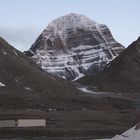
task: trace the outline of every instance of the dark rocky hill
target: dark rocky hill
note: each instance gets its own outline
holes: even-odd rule
[[[20,52],[15,49],[4,40],[0,37],[0,109],[19,109],[37,108],[44,109],[52,108],[59,109],[75,109],[82,108],[86,106],[88,106],[92,108],[93,104],[93,100],[88,99],[88,97],[84,97],[82,93],[76,89],[70,84],[63,80],[57,80],[52,77],[47,73],[42,71],[41,69],[37,67],[35,63],[25,56]]]
[[[139,95],[140,89],[140,85],[139,87],[140,79],[140,38],[138,38],[138,39],[128,46],[128,48],[121,53],[118,57],[108,64],[105,68],[96,78],[91,76],[83,78],[81,81],[82,82],[86,84],[95,85],[101,90],[111,92],[116,92],[127,93],[130,95],[135,95],[132,93],[138,93]]]

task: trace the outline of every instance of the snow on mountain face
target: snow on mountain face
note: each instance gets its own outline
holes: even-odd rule
[[[72,80],[76,80],[86,75],[91,73],[95,73],[95,74],[99,71],[108,63],[117,56],[124,50],[123,46],[114,40],[107,26],[102,24],[97,24],[97,23],[82,15],[74,14],[70,14],[59,18],[53,21],[47,27],[41,34],[29,50],[25,52],[26,55],[32,57],[41,68],[54,75],[56,75],[65,79]]]
[[[140,140],[140,123],[138,124],[132,128],[120,135],[118,135],[111,139],[112,140]]]

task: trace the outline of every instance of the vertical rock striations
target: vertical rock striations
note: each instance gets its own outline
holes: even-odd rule
[[[51,22],[38,38],[28,51],[25,52],[26,55],[33,58],[37,64],[41,65],[41,68],[50,73],[58,76],[68,80],[76,80],[82,77],[91,73],[95,74],[101,70],[107,64],[117,56],[124,50],[123,46],[117,42],[116,42],[107,26],[102,24],[99,24],[85,16],[72,13],[68,15],[61,17]]]

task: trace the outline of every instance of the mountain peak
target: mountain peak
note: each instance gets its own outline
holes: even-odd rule
[[[84,15],[76,13],[70,13],[64,16],[82,16],[80,15],[84,16]]]
[[[91,19],[86,16],[82,14],[74,13],[70,13],[68,14],[67,14],[56,19],[56,20],[60,18],[65,18],[66,17],[73,18],[82,19],[86,19],[91,20]],[[95,20],[94,22],[96,23]],[[92,21],[93,21],[94,20],[92,20]]]
[[[83,15],[73,13],[69,13],[71,14],[68,14],[64,16],[58,18],[52,21],[46,29],[50,27],[50,26],[56,28],[58,29],[56,30],[60,30],[68,28],[73,28],[80,27],[78,28],[82,27],[81,28],[89,27],[93,28],[91,27],[95,26],[96,22]]]
[[[80,16],[85,17],[87,16],[81,14],[75,13],[70,13],[68,14],[67,14],[63,16],[60,17],[67,17],[65,16],[74,17],[82,17]]]
[[[76,80],[81,77],[90,73],[96,73],[101,70],[104,66],[117,56],[124,48],[122,45],[116,42],[107,26],[103,24],[99,24],[85,16],[80,14],[70,13],[70,14],[60,17],[52,21],[47,27],[41,34],[29,50],[25,54],[32,57],[43,69],[54,75],[56,75],[65,79],[72,80]]]

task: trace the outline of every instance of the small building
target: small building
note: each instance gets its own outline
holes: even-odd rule
[[[18,119],[4,120],[0,120],[0,125],[1,129],[3,127],[42,127],[46,126],[46,119],[33,119],[29,118],[31,119]]]
[[[17,127],[33,127],[42,126],[46,126],[46,119],[18,119],[17,122]]]

